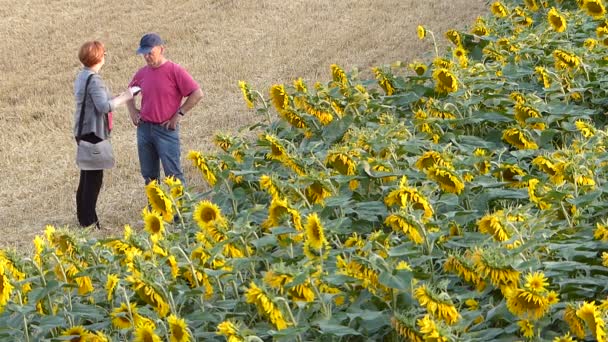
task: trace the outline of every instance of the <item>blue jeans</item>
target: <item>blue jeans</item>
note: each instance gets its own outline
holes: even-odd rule
[[[169,130],[158,124],[141,121],[137,128],[137,143],[141,172],[146,184],[154,180],[160,180],[160,164],[161,162],[166,177],[173,176],[179,179],[185,186],[185,181],[181,167],[180,158],[180,151],[179,128],[175,130]]]

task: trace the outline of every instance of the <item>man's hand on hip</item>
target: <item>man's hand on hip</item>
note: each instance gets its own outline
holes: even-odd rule
[[[177,113],[172,117],[172,118],[160,124],[162,126],[169,130],[175,130],[180,120],[181,115]]]
[[[135,126],[138,126],[140,122],[140,115],[139,111],[133,112],[130,111],[129,113],[132,121]]]

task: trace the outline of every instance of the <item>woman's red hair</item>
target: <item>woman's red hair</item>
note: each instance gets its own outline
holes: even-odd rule
[[[80,49],[78,55],[81,62],[85,67],[91,67],[101,62],[105,52],[105,48],[102,42],[96,41],[88,41],[83,44]]]

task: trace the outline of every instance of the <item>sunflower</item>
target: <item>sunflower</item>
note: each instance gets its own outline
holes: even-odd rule
[[[433,78],[436,82],[436,90],[440,93],[445,93],[456,92],[458,89],[458,83],[455,76],[447,69],[443,68],[437,68],[433,73]]]
[[[312,248],[319,250],[328,244],[328,243],[325,237],[324,228],[316,212],[308,216],[307,221],[305,227],[307,241]]]
[[[394,84],[387,74],[382,70],[379,68],[375,67],[371,69],[373,71],[378,82],[381,88],[385,91],[386,95],[390,96],[394,94],[395,90]]]
[[[336,64],[332,64],[330,67],[333,81],[341,85],[342,86],[347,86],[348,84],[348,80],[346,74],[342,68],[341,68]]]
[[[597,224],[596,222],[596,229],[594,232],[594,239],[608,242],[608,227],[605,225],[598,222]]]
[[[451,168],[450,162],[444,159],[442,155],[438,152],[434,151],[426,151],[423,155],[419,157],[415,164],[416,168],[420,170],[426,170],[434,166],[441,166]]]
[[[451,29],[446,32],[445,35],[448,40],[457,47],[461,47],[462,45],[462,39],[459,32],[455,30]]]
[[[506,293],[506,304],[509,311],[519,317],[535,320],[537,320],[541,318],[548,312],[550,305],[547,298],[535,292],[526,289],[516,288],[513,290]]]
[[[289,213],[290,209],[287,200],[276,197],[272,199],[272,200],[268,210],[269,214],[267,219],[262,224],[262,228],[270,228],[278,226],[281,222],[283,217]]]
[[[295,87],[296,91],[303,93],[308,93],[308,90],[306,85],[301,77],[293,81],[294,89]]]
[[[210,161],[203,156],[200,152],[194,151],[190,151],[188,154],[188,159],[192,160],[194,166],[200,170],[204,178],[210,186],[214,186],[217,182],[217,178],[214,171],[208,161]]]
[[[502,139],[511,145],[521,150],[526,149],[538,149],[538,146],[527,131],[516,127],[512,127],[507,129],[503,132]]]
[[[589,123],[583,120],[578,119],[575,123],[575,125],[577,129],[585,138],[589,138],[594,136],[596,131],[595,127]]]
[[[481,233],[489,234],[493,236],[495,240],[502,242],[506,241],[510,239],[510,235],[506,223],[506,218],[503,211],[500,210],[492,214],[488,214],[481,218],[477,223],[478,228]]]
[[[307,302],[309,303],[315,301],[315,295],[310,283],[308,280],[303,283],[294,286],[289,289],[289,293],[291,300],[298,302]]]
[[[103,333],[99,331],[98,331],[88,335],[88,337],[87,342],[110,342],[110,339]]]
[[[233,322],[229,320],[218,323],[216,335],[222,335],[226,337],[227,342],[244,342],[245,340],[240,334],[238,326]]]
[[[570,329],[570,331],[580,339],[584,338],[586,334],[584,328],[585,323],[577,314],[577,310],[572,304],[568,304],[564,310],[564,314],[563,316]]]
[[[118,275],[114,274],[109,274],[107,277],[105,288],[107,292],[107,300],[111,302],[113,295],[114,291],[119,281]]]
[[[280,113],[281,118],[282,118],[288,123],[292,126],[296,128],[305,129],[308,127],[303,117],[297,112],[289,108],[284,110]]]
[[[549,23],[553,29],[557,32],[563,32],[565,31],[567,26],[566,21],[563,15],[559,13],[555,7],[552,7],[548,14],[547,18]]]
[[[566,335],[555,337],[553,340],[553,342],[575,342],[575,340],[570,336],[570,332],[569,332],[565,334]]]
[[[503,2],[497,1],[491,5],[491,12],[497,17],[502,18],[507,16],[508,15],[508,11],[504,4],[501,3]]]
[[[161,292],[156,289],[153,285],[146,281],[138,277],[130,276],[127,280],[132,283],[133,290],[138,294],[139,298],[154,308],[154,310],[158,313],[160,317],[165,317],[168,313],[170,309],[168,304]]]
[[[494,255],[488,251],[480,250],[476,250],[472,256],[472,260],[478,275],[484,279],[489,279],[494,286],[503,289],[510,289],[516,287],[519,281],[520,272],[514,269],[502,255]]]
[[[70,338],[66,340],[73,342],[82,342],[89,341],[89,336],[90,338],[91,333],[82,326],[78,325],[80,326],[74,326],[70,328],[63,331],[62,331],[61,335],[64,336],[69,336]]]
[[[417,27],[417,35],[420,40],[424,39],[426,36],[427,31],[426,30],[423,26],[419,25]]]
[[[67,256],[73,256],[76,248],[75,243],[73,237],[66,233],[61,233],[56,231],[55,227],[51,225],[47,225],[45,228],[45,236],[50,246],[54,248],[57,255],[60,256],[66,255]]]
[[[318,119],[321,124],[325,126],[332,122],[334,118],[332,114],[329,112],[327,108],[318,107],[315,105],[305,102],[303,105],[305,110],[309,115],[313,116]]]
[[[396,315],[391,318],[391,325],[398,334],[407,341],[416,342],[424,342],[423,337],[416,329],[414,324],[400,315]]]
[[[461,46],[459,46],[452,50],[453,56],[459,60],[460,64],[461,67],[465,68],[468,64],[467,51]]]
[[[378,294],[379,290],[386,291],[386,288],[382,286],[379,282],[378,278],[379,276],[377,272],[370,268],[363,265],[357,261],[351,260],[347,263],[345,259],[341,256],[337,256],[336,261],[336,265],[338,268],[340,273],[356,279],[360,281],[362,286],[367,289],[373,294]]]
[[[521,320],[517,322],[520,328],[520,331],[525,338],[530,338],[534,337],[534,323],[528,320]]]
[[[85,295],[89,293],[94,291],[94,290],[91,278],[89,276],[85,276],[79,275],[81,276],[76,277],[81,271],[81,269],[73,264],[67,268],[65,272],[68,277],[68,282],[75,281],[78,287],[78,293],[81,295]],[[82,268],[86,268],[86,264],[79,266]]]
[[[429,315],[425,315],[422,319],[417,320],[417,323],[420,328],[420,332],[423,336],[423,341],[447,342],[450,340],[438,329],[437,325]]]
[[[527,186],[527,182],[522,182],[521,178],[526,175],[525,171],[520,168],[517,164],[501,164],[496,172],[492,174],[501,181],[510,182],[512,186],[519,187],[523,186]]]
[[[162,339],[155,333],[154,328],[148,325],[143,324],[138,326],[135,329],[133,342],[162,342]]]
[[[250,86],[244,81],[239,81],[238,83],[242,93],[247,106],[247,107],[251,109],[254,108],[254,99],[252,95]]]
[[[464,189],[464,184],[460,176],[450,169],[445,167],[437,166],[433,166],[427,170],[427,176],[431,179],[437,182],[442,190],[452,193],[456,194],[460,194]]]
[[[485,282],[477,272],[474,265],[468,260],[461,257],[452,255],[448,257],[443,266],[444,270],[448,272],[451,272],[456,274],[465,281],[474,285],[478,291],[481,291],[485,288],[486,284]]]
[[[169,326],[170,335],[169,342],[187,342],[191,341],[190,333],[188,332],[187,325],[184,319],[178,317],[174,315],[170,315],[167,319],[167,322]]]
[[[413,71],[419,76],[421,76],[425,74],[428,68],[427,65],[424,64],[419,62],[409,63],[408,67]]]
[[[352,157],[346,153],[340,152],[330,152],[327,156],[325,161],[326,165],[334,169],[343,175],[354,175],[356,172],[356,164]]]
[[[528,180],[528,194],[531,202],[536,204],[539,209],[544,210],[551,208],[551,204],[546,202],[542,199],[541,191],[537,188],[540,182],[537,178],[533,178]]]
[[[562,183],[564,179],[564,168],[565,166],[563,162],[555,163],[551,160],[543,156],[536,156],[532,161],[532,165],[536,166],[540,170],[546,174],[550,176],[551,180],[554,184],[558,184],[558,185]]]
[[[161,215],[164,220],[168,222],[173,220],[173,207],[170,199],[165,193],[156,180],[152,180],[151,182],[146,185],[146,193],[152,210],[157,212]]]
[[[11,283],[6,270],[5,263],[1,261],[0,266],[0,312],[3,307],[7,304],[9,300],[14,287]]]
[[[281,330],[287,328],[289,324],[285,319],[283,314],[279,308],[267,294],[254,283],[252,281],[249,287],[245,294],[246,299],[247,303],[250,303],[255,305],[260,313],[269,319],[276,329]]]
[[[485,21],[480,17],[476,18],[476,22],[471,31],[474,34],[480,36],[485,36],[489,34],[489,32],[490,32],[485,24]]]
[[[515,102],[515,104],[525,104],[526,102],[526,100],[523,94],[519,92],[511,92],[509,96],[509,98]]]
[[[606,13],[606,10],[602,0],[584,0],[582,3],[582,8],[591,16],[595,19],[603,19]]]
[[[451,69],[455,66],[453,62],[447,59],[439,57],[436,57],[433,61],[432,63],[436,68]]]
[[[420,233],[421,229],[420,225],[412,218],[406,215],[400,214],[390,214],[385,220],[385,224],[391,227],[394,231],[403,233],[408,236],[408,238],[416,244],[421,244],[424,240]]]
[[[597,46],[598,42],[598,40],[592,38],[588,38],[584,41],[583,45],[589,50],[592,50]]]
[[[267,175],[263,174],[265,175],[260,176],[259,182],[261,189],[263,189],[267,191],[273,198],[279,197],[280,191],[278,187],[276,185],[271,176]]]
[[[324,205],[324,199],[332,196],[332,193],[326,189],[326,187],[319,181],[315,181],[307,187],[304,192],[306,197],[308,201],[315,204],[319,204]]]
[[[162,215],[155,211],[150,211],[146,207],[142,212],[144,223],[144,230],[148,232],[150,235],[156,239],[162,238],[165,231]]]
[[[163,181],[170,189],[170,194],[173,199],[178,199],[182,197],[184,193],[183,194],[184,189],[183,185],[180,179],[175,177],[176,176],[168,176],[170,177],[166,177]]]
[[[522,125],[526,125],[528,119],[536,119],[543,118],[539,111],[532,107],[524,104],[516,104],[514,110],[514,116],[517,121]],[[535,129],[544,130],[545,128],[545,124],[540,122],[534,122],[529,126]]]
[[[586,323],[586,327],[590,330],[597,341],[606,341],[606,337],[605,323],[602,317],[602,313],[600,309],[596,306],[594,301],[590,302],[585,301],[583,305],[576,311],[576,316]]]
[[[281,143],[278,138],[273,135],[266,134],[262,136],[262,140],[269,144],[270,148],[270,152],[266,154],[266,158],[273,160],[281,161],[287,157],[287,152],[285,147]]]
[[[128,303],[130,304],[121,303],[121,306],[117,308],[114,308],[110,314],[112,324],[119,329],[126,329],[136,325],[134,323],[138,321],[139,317],[138,311],[135,303]],[[132,322],[131,317],[133,320]]]
[[[525,5],[529,10],[534,12],[539,10],[540,7],[539,6],[537,2],[537,0],[524,0],[524,3]]]
[[[455,307],[445,292],[440,295],[435,293],[432,289],[423,284],[414,290],[414,297],[419,301],[420,305],[425,306],[428,312],[432,314],[435,317],[442,320],[451,325],[456,323],[460,317],[460,315]]]
[[[195,207],[193,214],[193,217],[195,221],[201,229],[205,229],[209,226],[213,224],[225,225],[227,222],[223,215],[222,216],[221,209],[217,205],[207,200],[201,200]]]
[[[535,73],[537,76],[538,80],[542,82],[544,87],[545,88],[549,88],[551,85],[551,79],[549,75],[544,67],[537,66],[536,68],[535,66]]]
[[[579,66],[581,63],[580,58],[574,54],[558,49],[556,49],[553,54],[555,61],[555,68],[559,70],[560,69],[572,69]]]
[[[282,113],[289,108],[289,97],[285,89],[284,85],[280,84],[281,85],[273,85],[270,89],[270,97],[278,113]]]
[[[549,284],[546,277],[545,277],[544,273],[539,271],[540,272],[528,273],[525,277],[525,283],[524,287],[530,291],[537,293],[541,293],[546,292],[546,288]]]
[[[424,211],[423,216],[424,218],[428,219],[432,217],[434,211],[428,200],[415,188],[409,187],[407,185],[407,177],[402,177],[398,188],[392,191],[385,197],[384,201],[387,206],[397,206],[404,207],[411,205],[413,209]]]

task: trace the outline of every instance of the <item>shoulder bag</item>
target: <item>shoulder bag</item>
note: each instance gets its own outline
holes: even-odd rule
[[[94,74],[91,74],[87,79],[85,86],[84,95],[80,113],[78,132],[76,138],[78,146],[77,147],[76,162],[79,168],[83,170],[94,170],[109,169],[114,167],[115,161],[111,144],[108,138],[94,144],[81,139],[83,122],[85,113],[85,102],[86,102],[88,86],[91,79]]]

